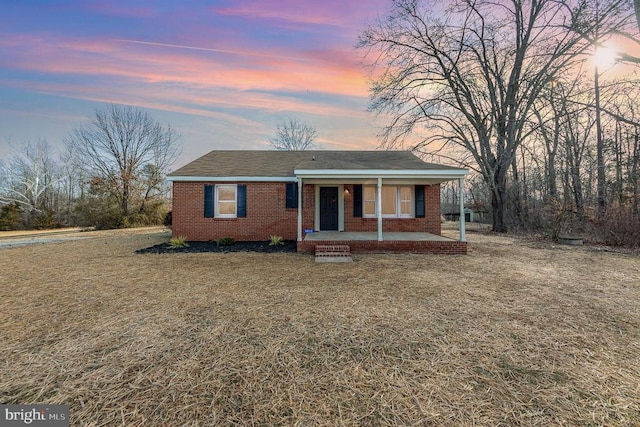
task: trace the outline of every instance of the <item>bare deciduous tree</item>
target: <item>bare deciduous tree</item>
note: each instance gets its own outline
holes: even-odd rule
[[[41,212],[44,208],[52,208],[52,190],[60,179],[58,166],[52,155],[52,149],[44,138],[34,143],[30,142],[25,143],[20,149],[9,158],[7,163],[1,167],[2,182],[2,188],[0,192],[0,204],[17,203],[27,212]]]
[[[406,137],[425,126],[430,134],[412,145],[414,149],[436,142],[444,141],[461,146],[471,154],[477,167],[492,191],[493,231],[506,232],[505,214],[509,168],[516,172],[515,161],[520,146],[527,136],[534,102],[557,76],[578,64],[592,47],[582,34],[589,34],[596,25],[602,34],[614,28],[621,0],[615,0],[595,17],[588,12],[584,2],[545,0],[510,0],[503,2],[484,0],[457,0],[444,12],[436,1],[396,0],[389,19],[372,24],[361,36],[359,46],[368,50],[370,56],[375,58],[374,69],[382,71],[373,85],[371,109],[389,118],[390,122],[383,133],[383,144],[392,147],[403,144]],[[571,30],[578,25],[581,32]]]
[[[316,148],[315,141],[317,134],[316,129],[312,126],[301,123],[297,119],[293,118],[278,124],[275,137],[269,139],[269,141],[276,150],[287,151],[297,151],[308,150]]]
[[[95,117],[87,124],[72,131],[65,142],[69,152],[87,169],[88,175],[101,179],[106,189],[118,202],[121,219],[126,221],[131,212],[133,199],[141,197],[140,189],[148,195],[147,184],[143,182],[151,169],[156,175],[166,173],[179,154],[178,135],[170,126],[166,127],[155,121],[148,113],[126,106],[113,105],[102,110],[96,110]]]

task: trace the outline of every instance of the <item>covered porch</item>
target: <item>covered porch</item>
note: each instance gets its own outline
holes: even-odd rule
[[[298,204],[297,239],[297,252],[314,253],[317,246],[347,246],[353,252],[402,252],[446,254],[467,254],[467,247],[464,214],[459,222],[457,236],[446,237],[441,235],[439,189],[439,183],[445,181],[442,177],[427,179],[386,179],[378,178],[374,180],[364,178],[343,180],[334,178],[330,179],[306,178],[298,176],[298,198],[303,201],[303,188],[307,188],[306,204]],[[386,181],[393,184],[412,185],[414,190],[422,184],[431,190],[424,192],[422,198],[416,196],[411,202],[410,217],[383,217],[382,190]],[[375,216],[364,217],[361,212],[356,218],[354,203],[354,185],[367,185],[375,188]],[[458,177],[460,212],[464,209],[463,179]],[[420,217],[417,204],[424,206],[427,193],[431,193],[432,204],[427,203]],[[323,221],[323,217],[329,211],[332,221]],[[331,197],[325,199],[322,195],[325,188]]]
[[[297,215],[297,244],[299,252],[313,252],[316,246],[348,245],[352,251],[365,252],[467,253],[464,218],[460,223],[458,240],[440,236],[440,183],[457,179],[460,190],[459,204],[460,212],[464,211],[464,199],[463,182],[468,170],[426,163],[414,157],[401,161],[360,164],[336,159],[327,162],[313,156],[311,160],[296,167],[294,173],[296,179],[298,196]]]

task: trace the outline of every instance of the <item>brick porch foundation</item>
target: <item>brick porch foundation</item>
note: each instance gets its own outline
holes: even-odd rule
[[[358,241],[305,241],[297,242],[297,252],[302,253],[314,253],[316,245],[348,245],[352,253],[395,253],[393,252],[444,254],[460,255],[467,254],[467,242],[453,241],[400,241],[388,240],[384,241],[370,240],[362,240]]]

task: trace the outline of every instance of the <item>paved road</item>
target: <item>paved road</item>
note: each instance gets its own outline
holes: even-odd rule
[[[78,240],[87,238],[87,236],[78,236],[79,229],[67,229],[63,230],[53,230],[35,231],[31,230],[22,232],[14,232],[0,233],[0,249],[5,248],[16,247],[34,244],[44,244],[72,240]]]
[[[36,244],[44,244],[75,240],[87,239],[115,235],[150,232],[166,232],[165,227],[156,226],[136,228],[96,231],[77,228],[72,228],[53,230],[44,230],[40,231],[36,230],[5,232],[0,232],[0,249],[14,247]]]

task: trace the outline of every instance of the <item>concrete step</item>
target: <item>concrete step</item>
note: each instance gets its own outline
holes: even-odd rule
[[[315,257],[315,262],[318,263],[348,263],[353,262],[353,259],[349,256],[342,256],[338,257]]]

